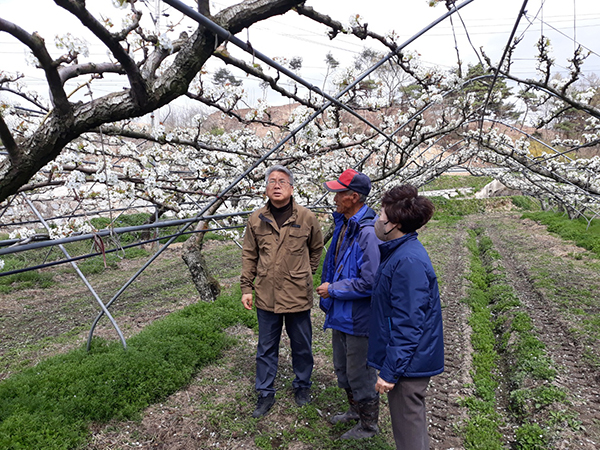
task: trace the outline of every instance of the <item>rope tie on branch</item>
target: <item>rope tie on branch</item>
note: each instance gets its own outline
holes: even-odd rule
[[[113,215],[112,210],[113,210],[109,185],[109,180],[108,165],[102,127],[99,127],[99,132],[101,148],[101,152],[103,160],[103,168],[105,180],[107,198],[110,222],[108,226],[109,232],[109,238],[119,250],[117,254],[122,260],[125,255],[117,234],[114,231],[114,224],[116,219]],[[106,259],[104,249],[104,242],[100,239],[102,251],[105,266],[106,268]],[[89,95],[93,101],[93,93],[90,85],[88,85]],[[94,237],[94,241],[96,241],[96,237]],[[122,252],[122,256],[118,254]]]

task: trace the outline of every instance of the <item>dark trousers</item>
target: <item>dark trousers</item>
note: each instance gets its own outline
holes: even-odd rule
[[[296,376],[292,383],[293,389],[308,388],[312,385],[310,380],[313,367],[312,340],[312,327],[310,315],[310,310],[296,313],[290,313],[278,314],[256,308],[259,327],[259,333],[256,360],[256,389],[262,397],[275,392],[274,383],[277,372],[279,353],[279,347],[284,321],[286,331],[290,340],[293,370]]]
[[[429,450],[429,442],[428,429],[426,419],[426,412],[425,399],[427,387],[430,379],[429,377],[417,378],[409,378],[405,377],[400,379],[392,390],[388,393],[388,397],[393,433],[397,450]]]
[[[337,378],[339,387],[345,389],[351,389],[355,401],[360,402],[369,401],[375,399],[378,395],[375,390],[375,386],[377,379],[377,373],[375,369],[367,366],[368,337],[358,336],[351,335],[334,329],[332,332],[332,343],[334,368]]]

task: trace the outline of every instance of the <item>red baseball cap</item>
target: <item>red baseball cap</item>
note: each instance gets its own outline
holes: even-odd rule
[[[331,192],[339,192],[347,190],[352,190],[360,194],[368,195],[371,189],[371,182],[368,176],[353,169],[346,169],[337,180],[325,182],[323,184],[326,189]]]

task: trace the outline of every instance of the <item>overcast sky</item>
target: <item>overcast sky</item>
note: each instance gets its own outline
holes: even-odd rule
[[[407,47],[418,52],[424,62],[449,68],[458,65],[453,34],[454,29],[462,62],[475,64],[478,60],[473,47],[478,50],[482,47],[494,62],[500,59],[523,3],[519,0],[475,0],[452,17],[452,23],[447,19]],[[585,66],[585,72],[600,73],[600,0],[529,0],[527,8],[527,17],[521,20],[516,36],[524,35],[514,68],[519,75],[533,76],[535,65],[534,55],[536,42],[542,33],[552,39],[557,66],[561,68],[568,66],[567,58],[572,56],[575,40],[595,53],[590,56]],[[325,72],[325,56],[329,51],[339,61],[347,64],[367,46],[386,53],[387,49],[373,40],[361,41],[353,37],[339,36],[331,42],[325,35],[327,29],[314,25],[292,12],[282,17],[254,26],[249,35],[254,47],[264,52],[271,48],[274,55],[300,56],[304,59],[301,73],[307,80],[319,86]],[[373,31],[383,35],[393,30],[399,37],[398,42],[402,43],[411,38],[447,11],[443,4],[432,9],[426,0],[309,0],[306,4],[346,24],[351,16],[359,14]]]
[[[527,16],[521,20],[516,36],[524,36],[514,68],[519,75],[533,76],[535,64],[533,59],[535,43],[542,33],[552,39],[557,67],[565,68],[577,42],[593,53],[584,66],[584,73],[600,73],[600,0],[529,0],[527,8]],[[424,62],[449,68],[455,66],[457,59],[453,34],[453,28],[463,63],[477,63],[474,49],[482,48],[496,62],[501,56],[522,5],[523,0],[475,0],[453,16],[453,26],[447,19],[407,47],[419,52]],[[326,35],[327,29],[293,12],[257,24],[237,35],[244,41],[250,41],[254,48],[271,57],[301,57],[304,62],[299,74],[309,82],[321,87],[326,70],[325,57],[329,52],[343,65],[348,65],[366,46],[387,54],[385,47],[371,40],[361,41],[354,37],[339,36],[331,42]],[[406,41],[447,11],[443,4],[431,9],[425,0],[309,0],[305,3],[343,23],[348,23],[351,16],[359,15],[372,31],[383,34],[393,31],[399,36],[398,42]],[[107,61],[106,50],[92,35],[81,35],[81,27],[70,15],[54,5],[51,0],[0,0],[0,17],[14,22],[29,32],[38,31],[50,44],[56,35],[70,33],[84,36],[90,47],[90,60]],[[5,33],[0,33],[0,70],[26,72],[31,88],[45,90],[42,73],[26,64],[27,52],[15,39]],[[87,0],[86,5],[96,11],[103,11],[107,16],[114,13],[111,0]],[[161,2],[161,10],[169,15],[160,17],[163,31],[169,22],[179,22],[182,15]],[[237,2],[228,0],[211,1],[212,13]],[[255,83],[252,101],[261,96],[257,81],[247,81],[250,91]],[[95,95],[100,96],[109,92],[113,86],[107,77],[105,93],[100,86],[96,88]],[[146,0],[154,10],[156,0]],[[186,4],[193,6],[194,0],[184,0]],[[237,56],[250,59],[247,55],[238,52]],[[57,49],[52,55],[61,54]],[[147,18],[149,13],[144,9]]]

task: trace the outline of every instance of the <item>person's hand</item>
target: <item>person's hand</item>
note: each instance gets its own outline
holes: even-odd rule
[[[248,293],[250,294],[243,294],[241,300],[243,305],[246,309],[251,310],[253,305],[253,297],[252,293]]]
[[[384,380],[380,377],[378,375],[375,387],[376,391],[381,394],[387,393],[392,390],[395,386],[395,384],[390,383]]]
[[[329,298],[329,296],[328,287],[330,283],[326,282],[317,287],[316,290],[317,294],[321,296],[323,298]]]

